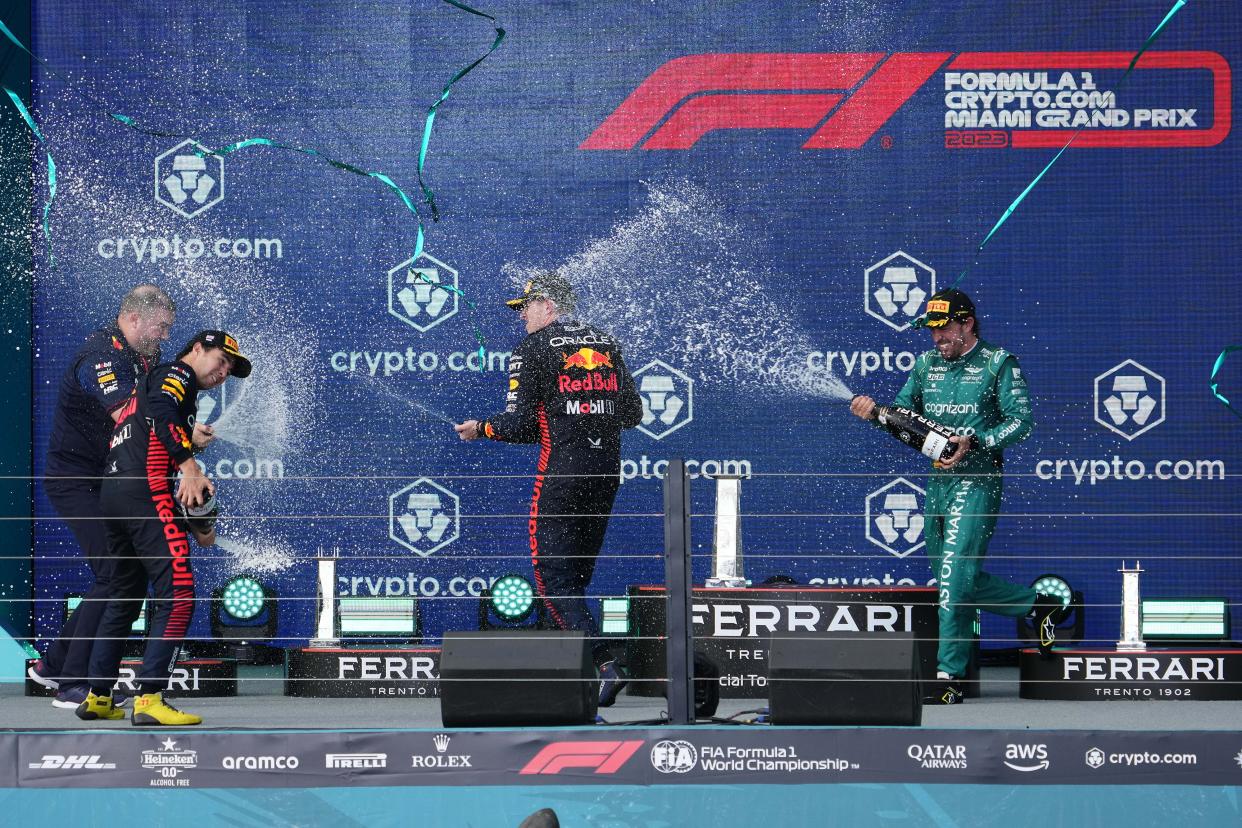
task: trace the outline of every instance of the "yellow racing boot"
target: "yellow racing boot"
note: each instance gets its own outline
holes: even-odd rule
[[[131,720],[132,726],[188,726],[197,725],[202,722],[202,718],[196,715],[182,712],[163,700],[161,693],[151,693],[137,696],[134,701],[134,708]]]
[[[125,718],[125,711],[115,707],[111,695],[98,695],[93,692],[89,692],[85,700],[76,708],[75,713],[79,718],[87,721],[102,720],[119,720]]]

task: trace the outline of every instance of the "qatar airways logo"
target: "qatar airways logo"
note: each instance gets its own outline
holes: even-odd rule
[[[1209,147],[1223,142],[1231,127],[1231,71],[1221,54],[1204,51],[1144,52],[1129,88],[1151,82],[1164,83],[1157,93],[1159,104],[1140,108],[1128,108],[1107,85],[1118,81],[1134,56],[1133,52],[1082,52],[884,53],[717,53],[681,56],[661,65],[636,87],[578,147],[584,150],[688,150],[709,133],[726,130],[787,128],[808,133],[802,150],[861,149],[917,91],[925,87],[939,70],[946,111],[943,124],[945,148],[1060,147],[1078,126],[1084,129],[1074,146],[1097,147]],[[1190,82],[1186,69],[1209,72]]]

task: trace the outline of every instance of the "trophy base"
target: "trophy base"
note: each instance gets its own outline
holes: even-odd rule
[[[743,578],[708,578],[704,584],[704,588],[745,588],[751,586],[751,581]]]
[[[382,647],[376,646],[343,648],[339,646],[318,647],[311,646],[286,650],[284,692],[285,696],[327,698],[438,698],[440,694],[439,673],[440,648],[422,647]]]
[[[1020,674],[1019,697],[1026,699],[1090,701],[1145,700],[1185,701],[1214,700],[1242,700],[1242,649],[1154,649],[1143,651],[1084,649],[1056,649],[1049,660],[1043,660],[1036,649],[1022,649],[1019,660]]]

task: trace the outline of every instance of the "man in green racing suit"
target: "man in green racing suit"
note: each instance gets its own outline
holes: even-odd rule
[[[950,289],[931,296],[925,317],[917,323],[930,329],[935,348],[920,355],[894,405],[908,408],[954,430],[955,453],[947,460],[934,463],[927,485],[924,532],[926,547],[939,587],[938,612],[939,625],[938,678],[941,688],[926,701],[952,705],[963,700],[961,684],[969,659],[976,608],[1015,618],[1034,613],[1043,656],[1049,657],[1055,638],[1055,624],[1063,612],[1062,601],[981,571],[982,563],[998,517],[1002,489],[1003,449],[1028,437],[1033,425],[1026,381],[1015,356],[980,339],[973,303],[964,292]],[[860,395],[851,404],[851,412],[864,419],[874,419],[874,399]]]

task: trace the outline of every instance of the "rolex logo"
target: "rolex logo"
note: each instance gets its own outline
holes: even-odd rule
[[[446,752],[451,738],[448,734],[441,733],[433,737],[433,741],[437,752],[442,754]]]

